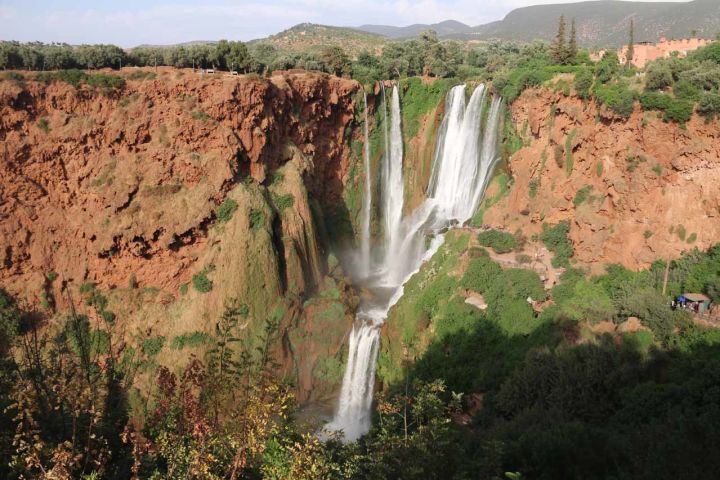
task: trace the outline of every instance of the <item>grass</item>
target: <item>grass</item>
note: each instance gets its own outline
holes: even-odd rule
[[[426,84],[418,77],[407,78],[400,83],[401,89],[402,116],[404,136],[407,139],[412,138],[418,135],[420,129],[422,117],[436,108],[451,86],[450,81],[444,79],[436,81],[430,84]],[[391,91],[387,94],[391,97]],[[387,102],[390,103],[390,97]]]
[[[573,154],[573,142],[577,132],[574,128],[566,138],[565,145],[566,167],[567,174],[569,177],[572,173],[574,165]]]
[[[680,240],[685,241],[686,237],[686,230],[684,226],[679,224],[675,230],[675,231],[677,235]]]

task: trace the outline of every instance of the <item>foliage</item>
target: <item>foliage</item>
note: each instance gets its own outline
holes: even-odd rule
[[[594,94],[597,100],[600,104],[608,107],[614,112],[623,117],[628,118],[632,114],[636,97],[635,92],[629,88],[625,82],[620,82],[610,85],[596,85]]]
[[[214,266],[209,265],[200,272],[192,276],[192,283],[195,290],[201,293],[206,293],[213,289],[213,282],[209,279],[207,275],[214,270]]]
[[[564,221],[552,226],[543,223],[543,229],[540,238],[549,250],[554,253],[554,257],[552,261],[553,266],[560,267],[568,267],[570,258],[573,254],[573,248],[568,236],[570,225],[568,221]]]
[[[207,333],[199,331],[195,331],[193,332],[180,335],[173,338],[170,347],[174,350],[181,350],[185,348],[191,348],[198,347],[212,343],[212,338]]]
[[[279,195],[273,194],[272,197],[273,203],[276,208],[279,212],[282,212],[288,208],[292,207],[294,204],[294,196],[290,193],[283,195]]]
[[[593,189],[591,185],[585,185],[577,191],[575,196],[573,200],[573,204],[577,207],[584,203],[590,195]]]
[[[238,205],[236,201],[230,198],[226,198],[220,205],[217,210],[217,219],[219,223],[224,223],[230,220],[237,209]]]
[[[582,99],[588,99],[590,96],[592,88],[594,81],[594,76],[592,71],[588,68],[585,68],[575,75],[574,81],[574,85],[576,92],[577,96]]]
[[[164,336],[156,336],[151,338],[144,340],[142,344],[142,352],[149,357],[153,357],[158,355],[162,349],[164,345],[166,340]]]
[[[440,80],[427,84],[419,78],[415,77],[406,79],[401,82],[402,99],[402,123],[404,136],[407,138],[412,138],[418,135],[423,116],[433,111],[447,92],[451,84],[445,80]]]
[[[264,226],[265,220],[265,215],[263,211],[259,209],[251,209],[249,214],[250,226],[252,230],[258,230]]]
[[[488,230],[479,233],[477,237],[480,244],[487,247],[491,247],[495,252],[501,254],[510,252],[517,247],[517,243],[515,237],[509,233],[496,230]]]
[[[697,108],[698,112],[706,117],[713,119],[720,114],[720,94],[716,91],[712,91],[703,93],[701,97]]]

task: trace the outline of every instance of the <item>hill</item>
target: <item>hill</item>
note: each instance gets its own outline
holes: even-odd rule
[[[375,33],[367,32],[352,28],[321,25],[309,23],[302,23],[264,39],[255,40],[248,43],[270,43],[280,51],[294,53],[302,53],[316,51],[328,46],[341,46],[349,55],[354,56],[364,50],[375,51],[385,43],[386,39],[382,36]]]
[[[390,26],[386,25],[363,25],[356,28],[363,31],[374,33],[393,39],[416,37],[424,31],[430,29],[435,30],[439,36],[444,37],[459,35],[467,35],[473,33],[473,27],[452,19],[433,24],[415,24],[403,27]]]
[[[635,37],[637,41],[654,41],[663,36],[670,38],[683,38],[695,35],[712,39],[720,30],[720,3],[715,0],[696,0],[686,3],[654,2],[630,2],[611,0],[594,1],[565,4],[532,6],[513,10],[501,21],[476,27],[464,38],[498,38],[530,41],[536,39],[551,40],[556,33],[558,16],[563,15],[567,18],[576,17],[579,42],[585,46],[617,46],[626,42],[628,34],[628,24],[631,17],[635,20]]]
[[[636,41],[656,41],[659,37],[680,38],[696,35],[712,39],[720,30],[720,3],[716,0],[696,0],[684,3],[668,2],[640,2],[609,0],[598,0],[566,4],[538,5],[513,10],[502,20],[472,27],[457,21],[450,20],[434,24],[419,24],[402,27],[382,25],[362,25],[357,29],[382,35],[392,39],[413,37],[428,29],[435,29],[440,37],[461,40],[477,40],[500,39],[530,41],[537,39],[550,40],[556,35],[557,20],[561,14],[569,19],[576,17],[579,42],[585,46],[619,46],[627,41],[629,18],[635,18]]]

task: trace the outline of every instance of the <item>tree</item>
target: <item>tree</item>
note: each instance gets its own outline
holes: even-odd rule
[[[566,43],[566,36],[565,32],[566,26],[564,15],[561,15],[559,20],[558,31],[555,40],[551,46],[550,53],[550,57],[553,62],[561,65],[566,63],[568,54],[568,49]]]
[[[578,52],[577,39],[576,24],[576,20],[573,16],[571,23],[571,30],[570,39],[568,47],[567,63],[575,63],[577,58]]]
[[[343,49],[338,46],[331,46],[324,49],[321,56],[321,59],[325,66],[327,72],[339,76],[349,76],[351,73],[351,63],[349,58]]]
[[[626,55],[626,67],[630,67],[632,65],[632,61],[634,56],[634,19],[630,18],[629,36],[629,40]]]

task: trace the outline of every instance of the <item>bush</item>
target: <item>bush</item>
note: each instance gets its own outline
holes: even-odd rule
[[[497,253],[501,254],[510,252],[517,247],[517,243],[515,237],[508,233],[495,230],[488,230],[478,234],[478,240],[481,245],[492,248]]]
[[[206,332],[195,331],[195,332],[184,334],[174,337],[171,343],[171,348],[174,350],[181,350],[185,348],[189,348],[198,347],[203,345],[210,344],[213,342],[212,338]]]
[[[586,185],[577,191],[575,196],[573,202],[576,207],[580,205],[586,201],[590,195],[593,189],[591,185]]]
[[[556,267],[569,267],[569,260],[573,253],[573,248],[571,243],[568,238],[570,226],[568,221],[564,221],[552,226],[543,223],[543,230],[540,237],[543,242],[546,246],[555,256],[552,260],[552,265]]]
[[[250,224],[251,229],[256,230],[260,229],[264,224],[265,220],[265,216],[263,211],[258,209],[251,209],[249,216]]]
[[[589,69],[582,69],[575,77],[574,82],[574,86],[578,97],[582,99],[586,99],[590,97],[590,95],[594,79],[592,71]]]
[[[38,120],[37,125],[43,132],[48,133],[49,133],[50,130],[48,121],[46,118],[42,118]]]
[[[709,92],[705,92],[701,97],[697,109],[699,113],[706,117],[710,118],[714,118],[718,115],[720,115],[720,92],[716,91]]]
[[[218,222],[223,223],[229,221],[232,217],[238,206],[237,202],[232,199],[228,198],[219,206],[217,212],[217,218]]]
[[[664,112],[663,119],[666,121],[674,121],[680,123],[685,123],[691,118],[694,110],[694,104],[691,100],[677,99],[670,96],[670,95],[657,92],[646,92],[641,95],[640,100],[642,107],[647,110],[658,110]]]
[[[699,100],[702,94],[701,90],[690,81],[686,79],[681,79],[674,85],[673,89],[673,93],[676,98],[695,102]]]
[[[213,285],[212,281],[208,279],[207,275],[213,268],[207,267],[197,274],[193,275],[192,280],[193,287],[200,293],[206,293],[212,290]]]
[[[292,194],[278,195],[272,194],[273,203],[279,212],[283,212],[284,210],[293,206],[294,204],[294,198]]]
[[[497,277],[502,274],[502,270],[499,265],[495,263],[488,258],[480,257],[471,260],[465,273],[460,283],[463,288],[481,293],[484,293],[492,284]]]
[[[668,65],[663,62],[656,62],[649,65],[646,72],[646,90],[651,91],[664,89],[673,85],[674,81],[672,73]]]
[[[612,319],[615,313],[615,309],[609,296],[602,286],[585,280],[580,280],[575,284],[573,296],[561,305],[562,313],[566,315],[573,320],[580,321],[586,320],[593,323]]]
[[[158,336],[145,340],[142,345],[142,352],[148,356],[153,357],[157,355],[162,349],[164,345],[165,341],[165,336]]]
[[[636,93],[628,88],[627,84],[621,82],[616,84],[608,86],[596,86],[595,91],[596,98],[601,105],[605,105],[614,112],[626,118],[632,114],[636,97]]]

